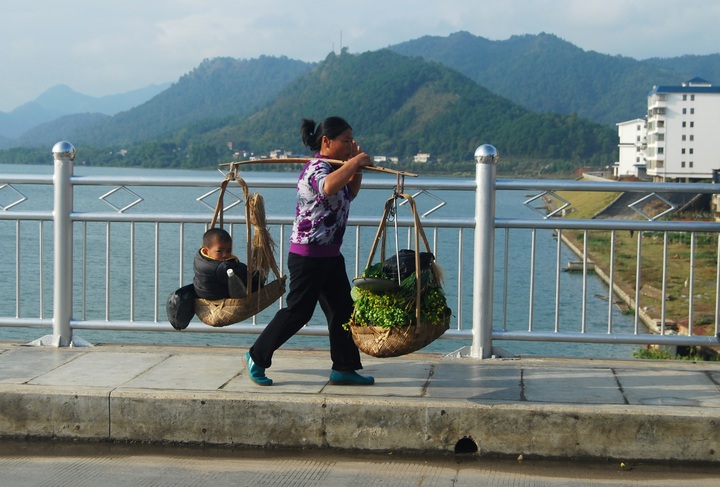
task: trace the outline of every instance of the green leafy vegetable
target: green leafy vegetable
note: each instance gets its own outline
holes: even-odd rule
[[[394,291],[378,293],[363,289],[353,288],[353,296],[355,303],[354,310],[350,322],[345,324],[346,329],[352,324],[358,326],[376,326],[385,328],[406,326],[415,323],[417,283],[417,274],[413,273],[402,281],[398,290]],[[420,315],[423,323],[434,324],[442,324],[450,313],[444,292],[435,274],[430,268],[421,272],[421,300]],[[388,279],[387,275],[382,271],[382,262],[367,268],[363,273],[362,277]]]

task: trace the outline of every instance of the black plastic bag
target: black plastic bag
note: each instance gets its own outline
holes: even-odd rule
[[[383,264],[383,271],[391,280],[398,280],[398,260],[399,262],[399,279],[401,281],[415,272],[415,251],[407,249],[399,250],[397,255],[386,259]],[[429,252],[420,252],[420,271],[428,269],[435,259],[434,255]]]
[[[178,289],[169,295],[166,306],[168,320],[175,329],[180,330],[186,329],[190,322],[195,315],[195,299],[197,298],[193,284],[189,284]]]

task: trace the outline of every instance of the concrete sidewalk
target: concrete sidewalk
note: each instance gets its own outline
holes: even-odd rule
[[[523,457],[720,462],[720,363],[557,359],[512,359],[468,360],[418,353],[392,359],[363,358],[366,373],[376,377],[376,385],[363,387],[329,385],[329,351],[279,350],[268,374],[275,382],[271,387],[258,387],[247,378],[241,359],[244,348],[179,348],[106,345],[80,348],[33,347],[0,343],[0,434],[6,437],[66,438],[100,440],[326,448],[364,451],[455,452]]]

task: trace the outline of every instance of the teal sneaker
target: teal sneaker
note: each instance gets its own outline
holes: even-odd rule
[[[335,385],[374,385],[374,378],[371,376],[363,376],[354,371],[340,371],[332,370],[330,376],[330,384]]]
[[[244,356],[243,360],[246,368],[247,368],[249,378],[256,384],[262,386],[268,386],[272,385],[273,381],[265,375],[265,368],[261,367],[254,363],[248,351]]]

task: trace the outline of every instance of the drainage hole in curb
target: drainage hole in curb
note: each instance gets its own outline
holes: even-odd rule
[[[463,454],[478,453],[478,447],[474,440],[470,437],[463,437],[456,443],[454,451],[455,454]]]

